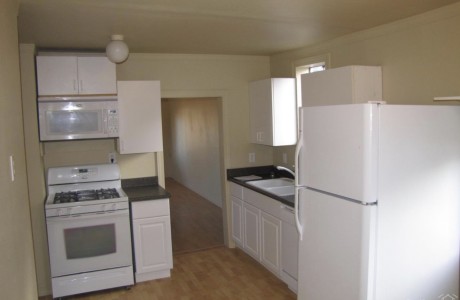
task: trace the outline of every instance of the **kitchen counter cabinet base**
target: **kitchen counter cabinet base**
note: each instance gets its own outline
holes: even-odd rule
[[[170,277],[170,270],[173,266],[172,255],[171,226],[170,222],[169,199],[154,200],[135,202],[131,203],[135,262],[135,271],[136,282],[152,280],[166,277]]]

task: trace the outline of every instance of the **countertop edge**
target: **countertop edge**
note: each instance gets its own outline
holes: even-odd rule
[[[172,197],[171,194],[158,184],[158,182],[155,177],[146,177],[144,178],[138,178],[132,179],[122,180],[122,188],[128,197],[130,203],[135,202],[154,200],[158,200]]]

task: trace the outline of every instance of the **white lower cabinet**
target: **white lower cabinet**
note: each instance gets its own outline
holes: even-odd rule
[[[291,290],[296,291],[297,287],[298,236],[295,225],[293,212],[291,208],[269,197],[246,188],[234,183],[230,182],[230,188],[232,207],[232,236],[237,246],[259,262],[288,285]]]
[[[241,248],[242,248],[244,244],[243,239],[243,204],[242,200],[237,198],[233,196],[231,196],[232,214],[232,235],[233,239],[237,245]]]
[[[170,271],[173,267],[172,256],[171,227],[170,222],[169,199],[161,199],[159,200],[153,200],[133,202],[131,207],[132,211],[132,222],[134,246],[135,264],[135,273],[136,281],[139,282],[161,278],[170,277]]]
[[[282,222],[281,243],[281,277],[284,282],[288,284],[289,288],[295,292],[297,292],[298,266],[298,251],[299,237],[297,229],[295,225],[295,221],[294,212],[292,208],[283,205],[281,213]]]
[[[243,202],[243,221],[244,227],[243,231],[244,233],[244,244],[243,249],[251,256],[257,260],[260,260],[260,231],[259,227],[260,221],[260,210],[252,205]]]
[[[262,211],[261,212],[261,263],[268,269],[275,274],[280,275],[280,266],[281,226],[281,221],[273,216]]]

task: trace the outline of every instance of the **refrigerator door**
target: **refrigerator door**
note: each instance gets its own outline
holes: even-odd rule
[[[459,293],[460,182],[460,106],[422,106],[382,105],[380,113],[380,148],[378,224],[376,300],[399,299],[458,299]]]
[[[376,217],[377,206],[359,204],[319,192],[303,189],[300,193],[300,212],[304,233],[304,239],[299,242],[299,263],[298,300],[340,299],[345,300],[364,300],[373,299],[374,268]]]
[[[301,136],[298,149],[299,155],[297,163],[298,176],[297,185],[307,187],[365,203],[375,203],[377,199],[377,170],[378,148],[378,104],[353,104],[351,105],[323,106],[319,107],[305,107],[300,109],[302,127],[300,131]]]

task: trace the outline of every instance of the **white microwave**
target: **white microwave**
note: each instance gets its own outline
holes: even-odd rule
[[[109,138],[118,137],[118,105],[116,97],[100,97],[38,97],[38,104],[40,141],[88,139]]]

